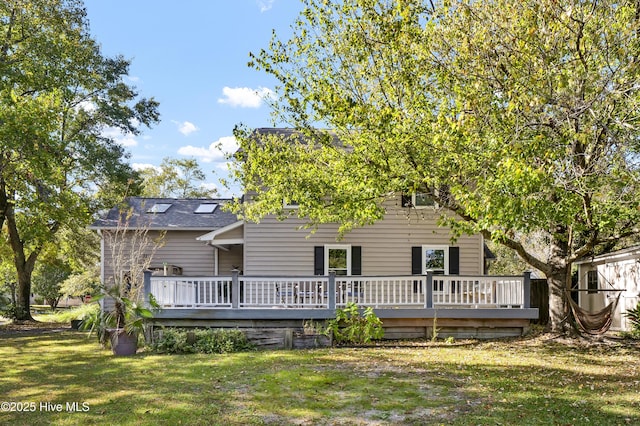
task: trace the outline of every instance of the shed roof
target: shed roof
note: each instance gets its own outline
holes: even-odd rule
[[[590,256],[579,260],[574,263],[577,265],[595,263],[610,262],[622,260],[632,258],[640,258],[640,245],[636,245],[618,250],[601,254],[596,256]]]
[[[114,229],[118,227],[118,219],[131,210],[128,228],[135,229],[146,228],[150,230],[191,230],[210,231],[222,228],[238,221],[237,215],[220,208],[232,199],[210,199],[206,198],[194,199],[127,197],[122,206],[117,206],[111,209],[91,225],[89,229]]]

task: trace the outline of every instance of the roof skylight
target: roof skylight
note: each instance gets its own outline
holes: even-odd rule
[[[218,205],[219,204],[211,203],[203,203],[198,206],[194,212],[195,213],[205,214],[209,213],[209,214],[214,212]]]
[[[149,208],[146,212],[149,213],[164,213],[173,205],[170,203],[155,203],[154,205]]]

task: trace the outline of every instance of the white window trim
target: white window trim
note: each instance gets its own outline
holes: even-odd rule
[[[426,250],[444,250],[444,274],[449,276],[449,246],[445,245],[422,245],[422,260],[421,258],[423,272],[422,270],[423,275],[427,275],[426,260],[425,254]]]
[[[418,209],[425,209],[427,208],[436,209],[439,207],[438,203],[433,200],[433,205],[417,205],[416,200],[417,196],[416,198],[417,193],[414,191],[411,195],[411,204],[413,208]]]
[[[346,250],[347,260],[347,276],[351,276],[352,272],[351,257],[352,259],[351,250],[351,245],[331,244],[333,245],[324,245],[324,273],[326,277],[329,273],[329,249],[341,249]]]
[[[597,268],[596,269],[592,269],[587,271],[586,276],[586,284],[587,294],[594,294],[598,293],[598,289],[600,285],[600,274]],[[590,276],[592,276],[595,275],[595,289],[591,289],[589,285],[590,283]]]

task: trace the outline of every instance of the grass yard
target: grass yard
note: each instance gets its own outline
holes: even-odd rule
[[[397,346],[258,352],[211,356],[199,355],[159,355],[141,353],[133,357],[117,358],[80,332],[66,331],[30,333],[0,331],[0,401],[4,402],[0,416],[0,424],[31,425],[121,424],[126,425],[259,425],[263,424],[326,425],[448,424],[459,425],[613,425],[640,424],[640,351],[637,346],[612,343],[582,346],[557,342],[545,335],[527,339],[487,342],[466,341],[452,343],[402,342]]]

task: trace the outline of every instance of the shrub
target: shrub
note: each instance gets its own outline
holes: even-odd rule
[[[38,317],[38,320],[45,322],[68,323],[72,320],[84,320],[100,310],[100,306],[96,303],[87,303],[89,304],[84,304],[65,310],[56,311],[49,314],[43,314]]]
[[[218,354],[245,351],[253,348],[242,331],[237,329],[194,329],[162,328],[154,338],[150,349],[158,353],[180,354],[193,353],[205,353],[209,354],[214,353]]]
[[[629,334],[631,338],[640,339],[640,301],[635,308],[628,309],[625,313],[625,315],[630,321],[632,326]]]
[[[16,310],[15,304],[11,300],[9,297],[7,297],[0,293],[0,317],[15,318]]]
[[[336,309],[336,318],[329,321],[325,334],[334,338],[337,343],[344,343],[361,345],[369,342],[373,340],[381,339],[384,335],[384,330],[382,327],[382,321],[376,316],[371,307],[365,308],[362,314],[355,303],[350,302],[342,309]]]

